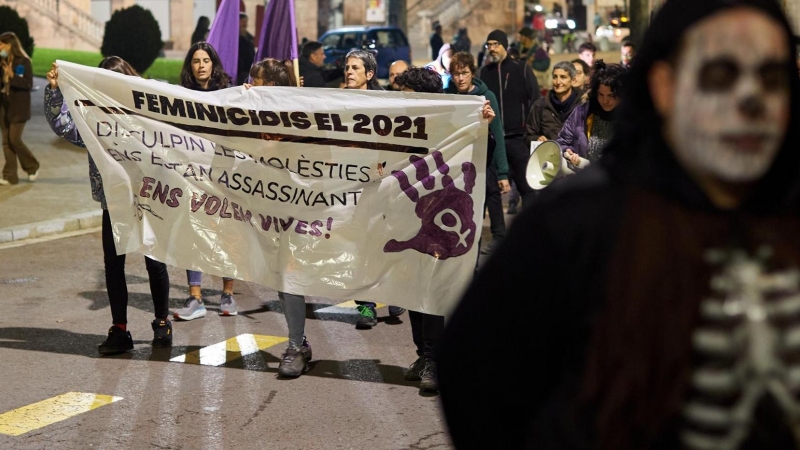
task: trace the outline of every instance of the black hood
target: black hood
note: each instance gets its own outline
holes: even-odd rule
[[[798,99],[800,88],[791,28],[778,2],[773,0],[669,0],[664,5],[650,26],[623,91],[615,136],[605,151],[601,163],[616,177],[622,177],[633,183],[675,199],[691,207],[715,209],[704,193],[678,163],[662,136],[662,121],[656,112],[647,85],[648,73],[656,62],[668,60],[678,51],[687,30],[698,22],[723,10],[747,6],[764,13],[778,22],[785,31],[787,46],[792,57],[785,68],[790,74],[791,103],[790,122],[786,138],[771,168],[757,184],[738,210],[758,214],[800,212],[800,126],[800,103]]]

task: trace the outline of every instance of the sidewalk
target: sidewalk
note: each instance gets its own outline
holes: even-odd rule
[[[56,136],[45,121],[43,103],[45,80],[41,78],[34,78],[34,86],[39,89],[32,92],[32,116],[25,126],[22,139],[40,162],[40,175],[35,183],[27,182],[27,175],[19,167],[20,183],[12,186],[0,186],[0,244],[7,242],[102,226],[100,204],[92,200],[88,172],[87,150],[75,146]],[[5,158],[0,153],[0,164],[5,164]]]

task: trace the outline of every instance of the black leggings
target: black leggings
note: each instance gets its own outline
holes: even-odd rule
[[[102,237],[104,256],[105,273],[107,289],[112,315],[112,324],[127,324],[127,317],[128,293],[125,275],[125,265],[126,255],[117,255],[108,210],[103,210]],[[169,281],[167,266],[163,263],[145,257],[146,267],[149,275],[150,289],[154,305],[155,317],[159,319],[164,319],[168,317]]]

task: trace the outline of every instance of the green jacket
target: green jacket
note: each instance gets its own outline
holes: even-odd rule
[[[492,108],[496,114],[489,127],[491,133],[495,139],[496,145],[494,150],[492,163],[494,166],[499,180],[508,180],[509,167],[506,152],[503,125],[500,116],[500,106],[493,92],[490,91],[485,83],[474,76],[473,81],[474,88],[465,94],[472,95],[483,96],[489,101]],[[459,93],[454,82],[451,82],[445,92],[451,94],[457,94]]]

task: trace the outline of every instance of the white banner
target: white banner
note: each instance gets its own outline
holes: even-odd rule
[[[483,97],[283,87],[245,88],[240,86],[214,92],[198,92],[159,82],[59,61],[59,84],[80,132],[101,173],[118,253],[140,252],[174,266],[261,284],[284,292],[333,298],[375,301],[441,315],[449,312],[473,275],[482,225],[488,126],[480,114]]]

